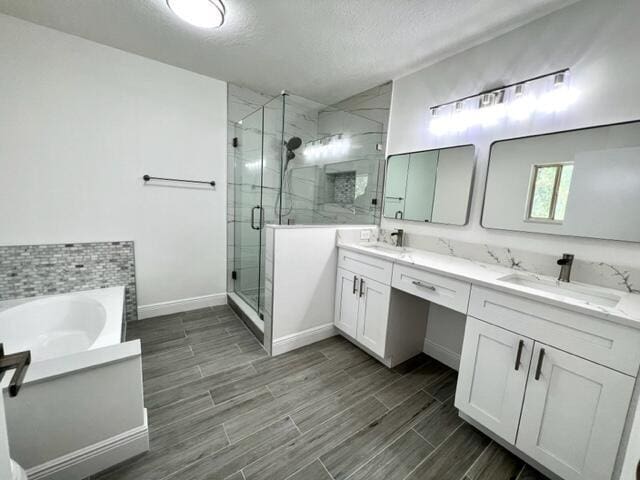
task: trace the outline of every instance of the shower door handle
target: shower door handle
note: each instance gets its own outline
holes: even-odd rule
[[[261,228],[260,226],[256,226],[255,223],[255,213],[256,209],[261,210],[261,207],[258,205],[251,209],[251,228],[255,230],[260,230]],[[262,219],[262,215],[261,213],[261,217]]]
[[[259,209],[260,214],[259,221],[259,225],[258,229],[260,230],[264,228],[264,207],[260,206]]]

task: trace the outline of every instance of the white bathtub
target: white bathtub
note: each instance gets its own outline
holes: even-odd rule
[[[143,396],[140,340],[123,342],[124,286],[69,294],[0,302],[0,340],[7,354],[28,349],[33,355],[18,398],[9,398],[6,390],[11,376],[7,374],[0,384],[4,396],[11,455],[25,469],[30,480],[80,480],[148,450],[148,428]]]
[[[75,353],[118,344],[122,341],[124,287],[109,288],[59,295],[0,302],[0,341],[4,344],[5,352],[11,353],[30,349],[34,363]]]

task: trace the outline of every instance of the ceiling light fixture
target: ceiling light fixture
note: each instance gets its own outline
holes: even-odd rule
[[[200,28],[215,28],[219,27],[224,23],[226,11],[224,4],[221,0],[166,0],[169,9],[180,18],[190,24]]]

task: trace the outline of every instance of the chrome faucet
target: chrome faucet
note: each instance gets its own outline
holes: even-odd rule
[[[560,274],[559,275],[558,280],[562,282],[570,282],[571,271],[574,258],[574,254],[568,254],[564,253],[562,258],[557,260],[557,264],[561,266]]]
[[[396,244],[397,247],[401,247],[403,246],[404,234],[404,230],[402,229],[397,229],[396,231],[391,233],[391,236],[395,236],[397,237]]]

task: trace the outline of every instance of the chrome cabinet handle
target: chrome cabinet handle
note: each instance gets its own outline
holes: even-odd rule
[[[357,286],[356,287],[357,281],[357,276],[354,275],[353,280],[353,285],[352,294],[356,294]]]
[[[544,356],[545,356],[545,352],[544,348],[540,348],[539,356],[535,375],[535,379],[536,381],[540,379],[543,362]]]
[[[436,291],[436,287],[424,283],[416,280],[412,281],[412,284],[418,287],[427,289],[435,292]]]
[[[359,297],[362,297],[364,295],[364,291],[363,286],[364,288],[364,283],[365,283],[363,279],[360,279],[359,293]]]
[[[255,226],[255,213],[256,209],[260,209],[260,207],[259,205],[254,207],[251,210],[251,228],[255,230],[259,230],[261,228]]]
[[[515,371],[518,371],[520,366],[521,362],[522,353],[524,345],[524,341],[521,339],[519,342],[516,358],[515,365]]]

